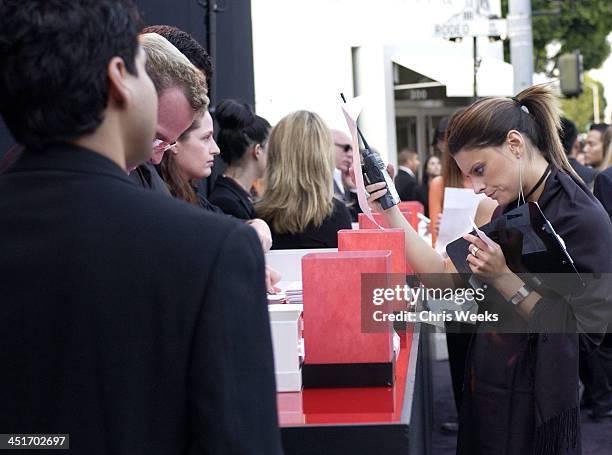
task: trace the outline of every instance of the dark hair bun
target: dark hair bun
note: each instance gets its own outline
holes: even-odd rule
[[[221,102],[215,109],[215,116],[221,130],[222,129],[245,129],[253,123],[255,119],[255,115],[247,104],[240,103],[233,99],[229,99]]]
[[[219,126],[217,137],[217,143],[220,149],[222,158],[228,165],[240,161],[250,146],[257,143],[262,144],[265,142],[269,133],[270,125],[265,119],[256,115],[250,106],[231,99],[223,101],[217,105],[215,112],[215,117]]]

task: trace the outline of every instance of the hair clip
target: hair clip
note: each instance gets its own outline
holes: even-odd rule
[[[513,96],[514,97],[511,97],[512,100],[519,105],[519,106],[525,113],[530,114],[529,109],[517,98]]]

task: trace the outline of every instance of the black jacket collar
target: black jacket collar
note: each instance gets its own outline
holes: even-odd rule
[[[126,172],[118,165],[104,156],[94,151],[70,143],[52,144],[41,151],[24,150],[19,157],[6,171],[7,174],[19,172],[38,170],[53,170],[82,173],[86,173],[111,176],[131,183]]]

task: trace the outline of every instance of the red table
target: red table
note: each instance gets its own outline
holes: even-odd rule
[[[307,454],[365,454],[428,453],[427,413],[430,408],[427,397],[428,384],[423,384],[423,372],[427,370],[419,366],[420,330],[418,326],[412,332],[402,335],[402,345],[396,364],[396,381],[394,387],[342,388],[315,388],[296,393],[277,393],[280,426],[286,455]]]

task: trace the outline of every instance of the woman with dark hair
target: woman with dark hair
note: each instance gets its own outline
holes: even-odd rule
[[[201,207],[206,210],[221,214],[226,213],[219,207],[212,203],[204,196],[198,193],[195,188],[195,182],[210,175],[214,162],[214,156],[219,155],[219,148],[213,137],[213,119],[207,110],[202,117],[196,118],[192,124],[179,138],[175,146],[165,153],[158,169],[172,196]],[[272,242],[270,230],[266,223],[260,219],[248,219],[247,223],[257,231],[264,251],[269,250]]]
[[[417,188],[417,199],[423,203],[424,207],[425,216],[429,216],[429,205],[428,201],[429,197],[429,185],[432,179],[441,175],[441,161],[439,157],[435,155],[430,155],[424,162],[422,170],[422,182]]]
[[[175,146],[165,153],[159,167],[161,176],[173,196],[214,212],[223,213],[220,209],[211,204],[207,199],[198,194],[194,186],[195,182],[210,175],[214,161],[214,156],[219,155],[219,149],[213,137],[213,122],[210,114],[207,110],[203,115],[195,119],[190,127],[179,137]]]
[[[583,292],[562,292],[555,288],[546,290],[538,285],[530,286],[513,261],[506,261],[510,250],[494,242],[490,246],[478,237],[468,234],[464,238],[470,243],[466,260],[472,273],[485,284],[486,296],[478,305],[499,317],[498,322],[480,322],[477,327],[469,348],[463,392],[458,443],[458,454],[580,454],[580,419],[578,397],[578,331],[584,334],[581,342],[597,344],[610,321],[609,278],[592,280]],[[612,273],[612,225],[604,210],[570,166],[561,144],[558,132],[560,125],[555,96],[544,86],[532,86],[512,98],[485,98],[452,117],[447,132],[448,150],[464,175],[468,176],[476,193],[483,193],[500,203],[493,216],[502,215],[522,202],[536,202],[563,242],[579,273]],[[382,212],[392,227],[402,227],[405,231],[407,260],[427,286],[455,287],[455,277],[444,274],[457,272],[452,262],[443,259],[425,243],[405,221],[397,206],[384,211],[375,201],[387,191],[381,183],[366,187],[373,207]],[[533,273],[546,273],[550,270],[526,270]]]
[[[217,178],[214,189],[210,197],[211,202],[221,208],[224,212],[243,219],[251,219],[255,217],[253,205],[250,195],[251,189],[255,181],[263,177],[267,160],[266,145],[271,125],[264,119],[254,114],[249,106],[233,100],[225,100],[218,105],[215,112],[215,116],[220,128],[217,137],[217,142],[221,150],[221,156],[228,166],[222,175]]]

